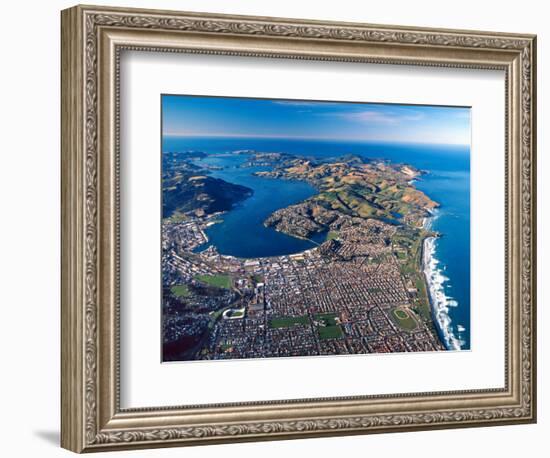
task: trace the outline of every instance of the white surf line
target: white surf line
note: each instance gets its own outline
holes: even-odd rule
[[[455,307],[459,304],[453,299],[446,296],[444,288],[444,283],[449,280],[443,273],[439,267],[440,262],[436,257],[436,237],[429,237],[424,240],[423,255],[423,267],[434,315],[445,340],[446,347],[451,350],[460,350],[463,343],[461,339],[454,335],[449,314],[449,307]],[[433,211],[431,217],[424,219],[424,228],[430,230],[437,215],[437,211]]]

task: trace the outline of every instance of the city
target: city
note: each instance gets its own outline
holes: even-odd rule
[[[444,350],[429,313],[429,303],[423,279],[419,278],[418,269],[408,269],[410,243],[405,243],[399,227],[376,219],[342,216],[332,226],[325,242],[301,253],[267,258],[245,259],[219,254],[214,246],[195,252],[208,240],[204,230],[216,221],[218,213],[162,224],[164,324],[164,360],[207,360],[424,351]]]

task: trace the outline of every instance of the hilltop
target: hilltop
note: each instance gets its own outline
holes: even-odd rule
[[[208,171],[192,163],[190,159],[204,156],[203,152],[187,152],[185,153],[165,153],[163,157],[163,178],[162,182],[163,210],[163,217],[168,218],[190,212],[198,216],[206,215],[230,210],[235,204],[251,196],[253,191],[248,187],[228,182],[222,179],[212,177],[208,175]]]

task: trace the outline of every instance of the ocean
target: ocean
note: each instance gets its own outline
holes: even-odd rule
[[[441,205],[427,223],[442,236],[436,239],[429,239],[425,245],[425,265],[438,330],[449,350],[470,350],[470,150],[469,146],[309,140],[253,138],[190,138],[164,136],[162,144],[163,151],[198,151],[217,155],[196,160],[197,165],[216,166],[211,175],[230,182],[247,186],[254,190],[254,195],[221,217],[223,221],[208,228],[209,244],[215,245],[220,253],[241,257],[258,257],[290,254],[308,249],[324,239],[324,233],[312,241],[296,239],[263,226],[264,219],[275,210],[305,200],[317,191],[305,182],[259,178],[251,174],[255,171],[267,169],[261,167],[243,168],[238,166],[247,159],[245,155],[222,154],[238,150],[252,150],[264,152],[283,152],[305,156],[324,158],[353,154],[370,159],[384,159],[396,163],[407,163],[428,173],[415,180],[415,186]]]

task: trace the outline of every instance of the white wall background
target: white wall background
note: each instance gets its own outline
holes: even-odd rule
[[[71,6],[72,2],[51,0],[6,3],[2,7],[0,93],[0,188],[2,219],[0,226],[0,303],[3,313],[0,318],[1,360],[0,394],[1,454],[5,456],[70,456],[58,446],[59,428],[59,118],[59,10]],[[281,0],[260,2],[251,0],[191,0],[169,1],[116,0],[117,6],[128,6],[376,23],[538,33],[539,211],[539,268],[539,424],[529,425],[262,443],[239,444],[151,451],[119,452],[128,456],[159,456],[216,457],[222,455],[237,455],[241,457],[314,455],[318,457],[379,455],[429,458],[444,455],[448,457],[475,457],[485,453],[498,457],[547,456],[545,433],[550,433],[550,401],[546,394],[548,366],[547,339],[543,330],[550,327],[550,315],[545,309],[545,262],[544,237],[550,213],[545,214],[543,207],[550,188],[543,183],[544,172],[550,165],[543,155],[548,143],[543,127],[548,121],[550,96],[544,83],[549,77],[546,43],[550,40],[545,2],[532,0],[512,1],[504,0],[447,2],[427,0],[378,2]],[[96,4],[114,4],[97,0]]]

